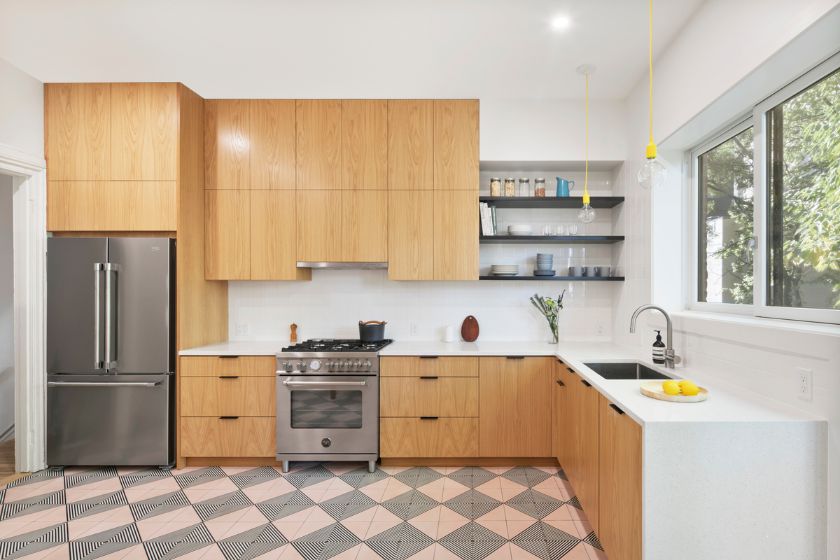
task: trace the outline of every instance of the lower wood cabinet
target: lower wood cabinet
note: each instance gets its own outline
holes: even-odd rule
[[[476,457],[479,451],[478,434],[479,418],[381,418],[380,423],[380,454],[383,458]]]
[[[49,181],[47,191],[47,230],[57,232],[120,232],[127,231],[150,232],[174,232],[177,228],[176,207],[176,181]]]
[[[480,454],[484,457],[552,457],[551,412],[552,408],[553,358],[547,357],[481,357],[479,362],[480,376]]]
[[[479,383],[477,378],[442,378],[428,376],[424,377],[384,377],[380,379],[380,416],[387,417],[478,417],[478,401]]]
[[[562,464],[591,525],[597,532],[599,525],[599,405],[600,394],[586,381],[567,367],[568,375],[565,388],[569,391],[569,409],[567,419],[570,427],[567,432],[568,438],[566,444],[569,457],[566,464]]]
[[[276,419],[272,417],[181,417],[180,454],[185,457],[269,457],[275,455],[276,445]]]
[[[421,377],[426,376],[449,377],[479,377],[479,358],[467,356],[452,356],[448,357],[426,356],[401,356],[399,357],[381,357],[380,362],[380,377]]]
[[[599,441],[599,517],[598,536],[609,558],[625,560],[641,560],[642,556],[642,430],[640,425],[601,395],[598,403],[600,428]]]
[[[254,377],[220,376],[218,377],[183,377],[181,383],[181,415],[189,416],[276,416],[275,397],[275,377]]]

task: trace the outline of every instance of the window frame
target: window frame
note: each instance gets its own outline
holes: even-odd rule
[[[818,309],[771,306],[767,304],[768,282],[768,252],[769,248],[768,227],[769,202],[767,178],[767,128],[768,114],[773,108],[804,91],[824,78],[840,69],[840,51],[791,82],[754,106],[750,114],[743,115],[737,120],[737,124],[728,126],[688,152],[690,173],[690,190],[691,202],[688,206],[690,214],[688,221],[690,251],[687,307],[691,310],[749,315],[757,317],[835,324],[840,324],[840,309]],[[699,172],[699,156],[743,131],[753,126],[754,157],[754,238],[755,242],[753,304],[711,303],[698,301],[699,289],[699,205],[700,195]]]

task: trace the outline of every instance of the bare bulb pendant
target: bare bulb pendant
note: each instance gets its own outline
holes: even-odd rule
[[[595,211],[590,204],[584,204],[582,208],[579,211],[577,216],[579,220],[583,223],[590,223],[594,220],[596,215]]]
[[[645,189],[656,188],[664,186],[667,176],[667,170],[663,164],[655,157],[650,159],[646,159],[643,165],[639,170],[637,177],[640,186]]]

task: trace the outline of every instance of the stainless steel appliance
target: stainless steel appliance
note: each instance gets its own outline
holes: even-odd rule
[[[392,341],[386,340],[368,343],[357,340],[329,340],[315,339],[285,348],[277,356],[277,460],[282,462],[284,472],[288,472],[290,461],[368,461],[368,471],[374,472],[379,449],[379,350]]]
[[[175,267],[175,241],[165,238],[75,238],[53,237],[48,240],[47,273],[47,459],[48,465],[171,465],[174,461]]]

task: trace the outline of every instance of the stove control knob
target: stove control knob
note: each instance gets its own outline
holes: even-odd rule
[[[305,373],[307,369],[307,365],[305,362],[301,361],[297,363],[297,370],[301,372],[301,373]]]
[[[317,371],[321,369],[322,363],[318,360],[311,360],[309,364],[309,368],[313,371]]]
[[[286,361],[282,363],[281,368],[283,371],[287,372],[291,371],[292,367],[290,362]]]
[[[365,360],[364,364],[363,364],[366,371],[368,371],[371,369],[372,365],[371,361],[369,360]]]
[[[360,360],[356,360],[354,363],[354,368],[357,369],[361,369],[362,365],[362,361]]]

